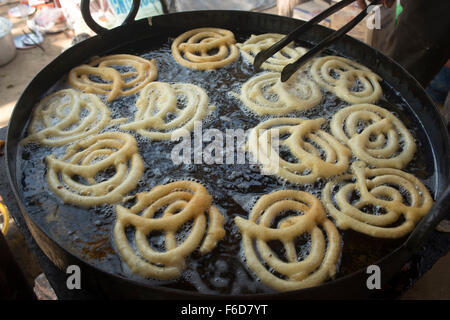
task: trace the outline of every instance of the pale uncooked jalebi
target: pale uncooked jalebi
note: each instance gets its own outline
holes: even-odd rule
[[[341,144],[329,134],[319,128],[326,120],[322,118],[313,120],[307,120],[296,118],[276,118],[262,122],[250,131],[247,147],[249,151],[257,161],[261,163],[265,172],[270,174],[274,174],[293,183],[315,183],[319,177],[331,177],[342,173],[347,170],[351,153],[349,149]],[[280,156],[280,152],[286,147],[295,158],[295,161],[287,161]]]
[[[95,59],[87,65],[81,65],[72,69],[69,73],[68,78],[68,84],[85,92],[107,95],[107,101],[109,102],[120,96],[124,96],[134,94],[150,82],[156,79],[157,75],[157,68],[154,60],[148,60],[137,56],[125,54],[119,54],[115,55],[110,55]],[[134,70],[122,72],[117,71],[114,67],[120,67]],[[101,79],[101,81],[93,80],[93,76]]]
[[[340,176],[328,182],[322,192],[322,201],[329,214],[335,219],[337,226],[341,229],[351,229],[374,237],[389,238],[399,238],[409,233],[415,225],[432,208],[433,200],[427,188],[414,176],[398,169],[386,168],[369,169],[362,161],[356,161],[351,166],[352,174]]]
[[[164,280],[177,278],[185,267],[185,258],[198,248],[201,255],[210,252],[225,235],[223,215],[212,204],[212,199],[205,187],[198,183],[185,180],[157,186],[148,192],[137,194],[137,203],[129,209],[120,205],[116,206],[117,219],[113,231],[115,245],[121,257],[126,263],[132,272],[148,278]],[[161,233],[164,240],[164,249],[158,251],[150,245],[147,237],[153,232]],[[134,235],[135,249],[129,242],[125,229],[130,227],[135,229]],[[178,234],[189,221],[193,224],[183,236]],[[156,216],[161,210],[163,215]]]
[[[137,185],[143,173],[144,167],[143,162],[138,152],[136,140],[129,134],[118,132],[108,132],[90,137],[68,147],[65,154],[61,159],[57,159],[55,155],[51,155],[46,158],[48,168],[47,179],[50,189],[65,202],[82,207],[90,207],[99,205],[116,203],[123,200],[127,193],[133,190]]]
[[[31,142],[36,142],[44,145],[55,146],[60,146],[77,141],[90,135],[95,134],[108,125],[111,121],[109,109],[105,105],[98,97],[92,94],[85,94],[72,89],[67,89],[58,91],[43,99],[33,111],[32,119],[28,131],[28,136],[21,141],[21,145]]]
[[[265,73],[254,77],[245,82],[241,89],[240,95],[233,93],[235,96],[239,97],[245,106],[253,112],[259,115],[283,115],[291,112],[307,110],[317,105],[322,100],[322,95],[319,87],[312,81],[304,77],[292,78],[286,82],[280,82],[280,73]]]
[[[374,103],[382,96],[382,90],[380,84],[381,78],[366,67],[348,59],[336,56],[325,56],[320,58],[315,59],[311,66],[310,71],[312,78],[321,86],[325,89],[336,94],[340,98],[345,101],[351,103]]]
[[[370,104],[359,104],[344,108],[337,112],[333,117],[330,124],[332,134],[339,140],[348,145],[357,158],[375,167],[388,167],[400,169],[406,166],[412,159],[416,150],[416,145],[413,137],[409,131],[399,119],[386,109]]]
[[[249,62],[253,64],[255,56],[260,52],[268,48],[283,38],[285,35],[273,33],[266,33],[268,34],[253,35],[246,41],[243,43],[237,44],[242,54]],[[300,47],[295,47],[293,42],[283,48],[265,61],[261,66],[262,69],[277,71],[281,71],[286,65],[294,62],[301,56],[306,53],[307,49]]]
[[[178,36],[173,42],[171,48],[174,59],[180,64],[189,68],[203,70],[208,70],[220,68],[225,66],[236,60],[239,56],[239,50],[235,44],[236,41],[233,33],[228,30],[217,28],[198,28],[186,32]]]
[[[247,264],[263,283],[272,288],[279,291],[290,291],[315,286],[325,281],[336,274],[337,264],[341,249],[341,243],[339,234],[333,223],[327,219],[325,212],[319,200],[311,194],[296,190],[281,190],[263,196],[257,201],[251,212],[248,220],[238,217],[234,219],[242,234],[242,243]],[[306,257],[302,258],[304,252],[299,252],[295,245],[295,239],[307,235],[311,236],[310,247]],[[269,245],[270,241],[280,241],[284,248],[284,255],[271,249]],[[288,212],[296,213],[281,219],[275,227],[274,222]]]
[[[187,131],[192,131],[196,122],[202,120],[207,113],[210,106],[208,105],[209,99],[205,90],[193,84],[183,83],[170,84],[161,82],[153,82],[146,86],[142,91],[136,103],[137,109],[134,122],[128,123],[120,126],[121,129],[128,130],[134,130],[146,137],[156,140],[169,140],[180,132]]]

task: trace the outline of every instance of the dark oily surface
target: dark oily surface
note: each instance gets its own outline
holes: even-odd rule
[[[257,166],[248,164],[220,165],[173,165],[170,158],[170,152],[175,143],[150,141],[130,131],[137,138],[140,152],[146,164],[146,170],[135,192],[147,191],[157,185],[180,179],[193,179],[203,184],[213,196],[214,203],[225,216],[227,235],[211,253],[204,256],[195,253],[187,261],[187,269],[179,280],[161,282],[142,278],[131,273],[115,252],[111,232],[115,217],[113,206],[102,206],[87,210],[64,204],[49,191],[45,179],[45,156],[54,152],[61,154],[65,149],[56,150],[31,144],[19,151],[18,182],[29,215],[41,228],[64,248],[88,263],[106,271],[150,284],[203,292],[230,294],[267,292],[272,291],[259,282],[246,266],[240,244],[240,235],[233,221],[235,216],[247,217],[253,203],[262,195],[276,190],[290,188],[308,191],[320,197],[320,193],[325,181],[320,180],[312,185],[293,185],[279,180],[274,177],[260,175]],[[203,123],[203,129],[215,128],[223,132],[227,129],[250,129],[267,118],[257,117],[245,110],[239,101],[229,95],[229,91],[239,92],[240,86],[254,74],[251,66],[240,57],[237,61],[224,68],[214,71],[200,71],[185,68],[175,63],[170,53],[171,39],[164,38],[158,43],[156,39],[144,50],[136,52],[121,50],[116,52],[139,54],[146,58],[155,58],[158,66],[158,81],[175,82],[191,82],[207,90],[211,103],[217,107]],[[344,244],[337,277],[350,273],[375,262],[400,245],[404,239],[391,240],[375,239],[350,231],[341,232]],[[384,98],[378,104],[394,112],[413,133],[417,140],[419,151],[405,170],[417,176],[432,190],[435,177],[431,151],[428,145],[422,145],[420,141],[425,141],[425,135],[420,126],[408,115],[406,102],[383,81]],[[323,117],[329,120],[334,113],[347,104],[327,92],[319,106],[295,115],[304,118],[314,118]],[[126,117],[132,120],[136,95],[118,99],[109,104],[114,118]],[[64,83],[58,83],[51,91],[64,87]],[[237,39],[243,42],[249,35]],[[303,246],[308,250],[307,238]],[[326,124],[322,129],[329,129]]]

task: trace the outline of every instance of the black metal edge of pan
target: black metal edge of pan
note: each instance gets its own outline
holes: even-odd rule
[[[203,11],[176,13],[154,17],[150,20],[144,19],[109,31],[82,42],[65,51],[38,73],[23,92],[14,109],[9,124],[6,145],[6,157],[8,176],[12,189],[21,211],[34,238],[46,255],[62,270],[73,264],[79,265],[83,271],[83,279],[90,288],[105,297],[111,298],[220,299],[285,299],[289,298],[322,299],[365,298],[371,295],[366,286],[367,275],[364,269],[312,288],[282,293],[238,295],[212,295],[152,286],[101,270],[77,257],[55,242],[51,237],[38,227],[28,215],[22,202],[16,179],[16,158],[20,139],[32,109],[36,103],[48,89],[72,68],[86,61],[93,56],[106,53],[124,45],[155,36],[184,31],[194,28],[208,26],[227,27],[237,31],[250,31],[287,33],[304,21],[261,13],[237,11],[220,11]],[[398,64],[374,49],[355,39],[347,36],[333,45],[332,49],[347,55],[370,68],[384,78],[388,84],[394,85],[411,107],[412,112],[418,123],[422,125],[433,153],[434,165],[437,171],[434,189],[436,198],[442,193],[449,181],[450,146],[447,131],[438,110],[419,83]],[[381,269],[383,282],[387,281],[409,259],[416,248],[407,248],[404,244],[376,263]],[[331,29],[319,25],[301,39],[316,43],[331,33]],[[416,226],[415,230],[428,226],[424,220]]]

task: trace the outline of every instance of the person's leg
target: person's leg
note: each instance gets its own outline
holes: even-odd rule
[[[388,43],[385,53],[403,66],[425,87],[441,69],[450,57],[450,19],[447,18],[450,13],[450,1],[446,0],[402,0],[403,12],[399,15],[398,24],[388,41]]]

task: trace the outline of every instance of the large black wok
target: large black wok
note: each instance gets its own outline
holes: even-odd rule
[[[71,251],[67,244],[63,245],[57,241],[36,222],[33,214],[27,211],[23,196],[20,192],[21,173],[17,166],[19,148],[18,143],[22,138],[33,107],[50,88],[72,68],[85,62],[91,57],[129,49],[151,47],[152,39],[172,37],[190,29],[201,27],[221,27],[229,29],[238,34],[265,33],[270,32],[287,33],[303,22],[295,19],[259,13],[234,11],[200,11],[170,14],[128,23],[109,31],[96,28],[88,18],[88,22],[100,34],[76,45],[64,52],[41,71],[26,88],[15,107],[9,124],[6,147],[7,165],[10,183],[25,220],[35,240],[47,256],[62,270],[73,264],[80,266],[82,271],[82,286],[105,297],[120,298],[225,298],[221,295],[207,295],[168,288],[148,285],[104,271]],[[421,143],[423,149],[417,152],[426,152],[427,165],[433,173],[429,186],[435,199],[439,199],[429,213],[416,227],[409,237],[396,249],[376,263],[381,269],[381,278],[383,283],[391,279],[423,244],[428,234],[447,213],[450,206],[450,191],[447,187],[450,175],[450,148],[448,134],[438,111],[419,83],[398,64],[374,49],[352,38],[346,36],[333,45],[331,49],[365,65],[381,76],[385,82],[397,90],[408,105],[405,111],[419,129],[420,134],[417,138]],[[261,298],[274,299],[297,298],[357,298],[368,297],[374,292],[367,289],[366,283],[368,275],[365,268],[360,270],[313,288],[284,293],[236,296],[226,298]],[[299,40],[315,44],[327,36],[333,31],[321,26],[316,26]],[[83,5],[86,12],[87,1],[83,1]]]

